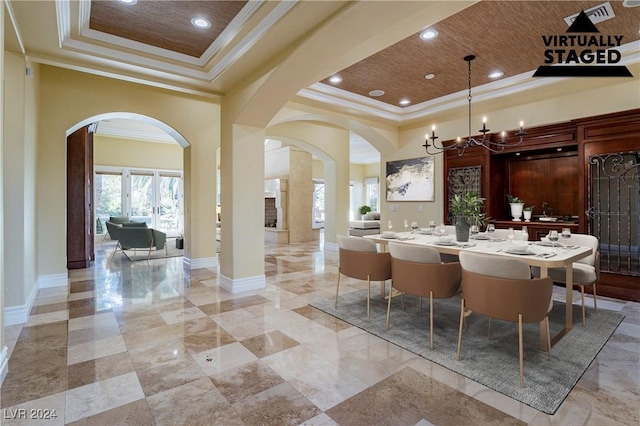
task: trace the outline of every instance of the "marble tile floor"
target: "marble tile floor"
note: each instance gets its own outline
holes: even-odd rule
[[[68,288],[44,289],[39,292],[27,324],[5,328],[5,342],[10,349],[9,372],[0,391],[1,424],[154,425],[426,425],[503,424],[558,425],[640,425],[640,304],[601,298],[597,307],[624,312],[623,322],[556,413],[549,416],[308,306],[309,301],[334,296],[338,262],[337,252],[316,243],[266,246],[265,254],[266,289],[233,295],[218,288],[216,271],[205,269],[183,271],[182,257],[138,262],[115,258],[112,262],[99,246],[94,268],[70,271]],[[341,293],[366,287],[366,283],[343,278]],[[556,300],[564,300],[564,288],[554,291]]]

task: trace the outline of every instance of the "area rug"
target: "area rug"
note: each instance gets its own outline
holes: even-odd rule
[[[488,318],[475,313],[467,317],[467,327],[463,332],[460,362],[456,358],[460,305],[460,297],[434,300],[434,350],[429,349],[429,299],[423,299],[423,311],[419,309],[418,299],[410,296],[405,296],[405,311],[401,309],[400,297],[395,297],[392,302],[390,329],[385,331],[387,301],[377,297],[371,298],[371,322],[366,321],[366,289],[339,295],[338,308],[334,310],[334,297],[309,304],[314,307],[377,336],[547,414],[554,414],[564,400],[623,319],[623,315],[616,312],[600,309],[595,313],[591,308],[587,312],[587,327],[581,327],[581,306],[574,306],[574,328],[551,348],[552,360],[548,360],[547,353],[539,349],[539,324],[524,324],[524,365],[525,387],[519,388],[519,372],[517,323],[492,319],[492,337],[488,339]],[[551,335],[555,337],[564,327],[565,303],[555,302],[550,318]]]
[[[160,250],[152,250],[148,260],[157,259],[161,259],[182,256],[184,256],[184,250],[176,248],[176,238],[169,238],[166,240],[167,250],[164,249]],[[148,250],[139,249],[137,250],[126,250],[125,252],[131,261],[140,261],[147,260]],[[115,241],[106,242],[103,246],[105,253],[109,253],[110,257],[116,245]],[[125,260],[127,260],[125,256],[119,251],[114,257],[121,257]]]

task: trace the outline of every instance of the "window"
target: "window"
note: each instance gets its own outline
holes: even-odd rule
[[[379,186],[378,177],[371,177],[365,179],[365,184],[366,188],[365,191],[366,205],[370,206],[373,211],[379,211],[378,201],[379,199]]]
[[[183,231],[183,181],[181,172],[150,170],[133,170],[105,167],[96,167],[95,176],[95,193],[96,217],[100,219],[102,226],[112,216],[129,216],[132,220],[146,223],[150,226],[165,232],[169,236],[179,236]],[[106,231],[96,223],[96,231]]]
[[[324,224],[325,212],[325,186],[324,181],[314,180],[313,203],[313,225],[320,225]]]

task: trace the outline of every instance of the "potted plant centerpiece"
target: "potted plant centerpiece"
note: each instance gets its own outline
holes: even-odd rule
[[[507,194],[507,198],[510,206],[511,212],[512,218],[513,216],[513,221],[520,221],[523,214],[524,200],[512,195]]]
[[[460,242],[467,242],[469,239],[469,228],[471,225],[484,226],[486,219],[486,215],[482,211],[485,199],[481,197],[476,193],[470,192],[466,192],[464,195],[456,194],[451,201],[450,206],[450,212],[455,218],[456,236],[456,240]]]
[[[530,222],[531,218],[532,218],[532,214],[534,207],[533,205],[529,206],[524,207],[523,214],[525,221],[526,222]]]
[[[366,205],[362,205],[358,210],[361,215],[361,218],[364,219],[364,216],[368,213],[372,211],[370,207]]]

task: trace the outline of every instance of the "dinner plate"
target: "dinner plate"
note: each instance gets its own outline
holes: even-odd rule
[[[381,237],[384,239],[397,239],[398,237],[394,235],[395,236],[386,236],[382,235]]]
[[[477,235],[472,239],[479,240],[490,240],[490,237],[489,237],[485,235]]]
[[[435,244],[443,246],[456,246],[457,244],[457,242],[450,242],[439,241],[435,242]]]
[[[420,234],[425,235],[430,235],[434,232],[430,230],[424,231],[421,230],[417,232]]]
[[[528,251],[515,251],[507,249],[507,250],[503,251],[506,253],[516,255],[534,255],[535,253]]]
[[[559,248],[560,244],[558,243],[557,243],[554,245],[553,243],[544,241],[539,241],[534,243],[537,245],[550,247],[554,246],[558,246]]]

